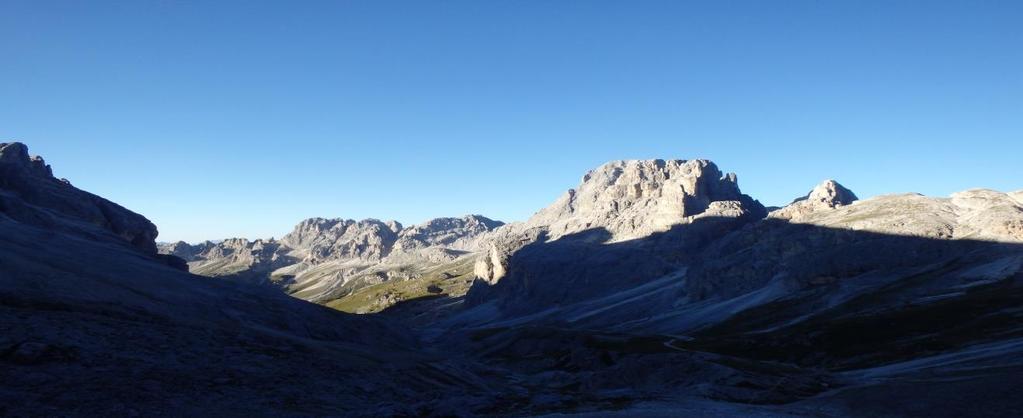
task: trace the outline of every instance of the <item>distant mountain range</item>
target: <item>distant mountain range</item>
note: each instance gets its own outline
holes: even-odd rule
[[[0,415],[114,415],[531,416],[553,414],[592,416],[1016,416],[1023,411],[1023,239],[1023,193],[972,189],[942,199],[907,193],[862,199],[834,180],[825,181],[783,208],[767,208],[740,190],[737,177],[706,160],[611,161],[585,174],[580,184],[524,222],[506,224],[478,215],[436,219],[412,227],[377,220],[307,219],[279,240],[232,238],[217,242],[156,244],[157,228],[142,216],[54,177],[48,165],[20,143],[0,144],[0,352]]]
[[[280,240],[237,238],[191,245],[181,242],[159,245],[160,252],[185,259],[193,273],[278,286],[297,297],[316,302],[335,300],[367,286],[394,280],[407,280],[421,277],[422,273],[438,266],[454,262],[475,252],[482,236],[504,224],[478,215],[470,215],[459,218],[440,218],[407,228],[395,221],[383,222],[375,219],[353,220],[316,218],[304,220]]]

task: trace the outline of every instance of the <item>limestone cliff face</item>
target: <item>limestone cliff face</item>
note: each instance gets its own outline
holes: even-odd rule
[[[605,164],[587,173],[579,185],[523,223],[505,226],[487,237],[485,251],[477,260],[474,271],[478,282],[468,296],[469,304],[479,304],[491,299],[500,299],[507,305],[536,308],[592,296],[643,283],[679,268],[684,260],[712,239],[765,216],[767,211],[759,202],[741,193],[734,174],[723,175],[714,163],[706,160],[645,160],[641,161],[617,161]]]
[[[759,202],[741,193],[734,174],[723,175],[715,164],[706,160],[633,160],[609,162],[587,173],[578,187],[567,192],[551,205],[541,210],[524,223],[509,225],[488,237],[487,254],[479,258],[475,269],[477,278],[492,285],[507,274],[509,260],[518,249],[541,240],[553,240],[591,230],[601,230],[603,242],[611,243],[644,238],[704,219],[716,218],[739,219],[760,219],[767,212]]]
[[[147,254],[156,255],[155,239],[158,233],[156,226],[144,217],[110,201],[72,186],[67,180],[54,178],[50,167],[41,157],[29,155],[28,149],[23,143],[0,143],[0,213],[14,220],[39,226],[55,228],[82,236],[92,236],[98,233],[112,234]]]
[[[953,194],[949,202],[953,207],[953,211],[957,216],[954,232],[954,238],[982,239],[1009,242],[1023,242],[1023,199],[1019,192],[1011,193],[1004,193],[987,189],[972,189]]]
[[[808,216],[817,211],[826,210],[851,204],[858,200],[857,196],[850,190],[833,180],[827,180],[818,185],[805,196],[794,200],[790,205],[770,213],[768,217],[776,219],[785,219],[797,221]]]
[[[420,249],[435,246],[444,246],[453,250],[472,251],[476,249],[479,238],[504,224],[502,222],[496,221],[477,215],[468,215],[460,218],[438,218],[401,230],[394,246],[394,251],[407,253]]]
[[[384,222],[374,219],[356,220],[312,218],[304,221],[297,225],[293,231],[281,238],[282,244],[303,254],[304,261],[315,263],[333,259],[357,259],[369,261],[379,261],[390,253],[401,229],[401,224],[394,221]]]
[[[762,210],[753,200],[741,194],[734,174],[723,175],[714,163],[706,160],[634,160],[609,162],[587,173],[578,187],[567,192],[553,204],[541,210],[526,222],[526,227],[545,227],[551,239],[593,228],[603,228],[611,234],[613,241],[627,240],[665,231],[678,224],[688,222],[687,218],[699,215],[712,216],[724,211],[725,202],[738,202],[749,207],[743,208],[754,212]]]

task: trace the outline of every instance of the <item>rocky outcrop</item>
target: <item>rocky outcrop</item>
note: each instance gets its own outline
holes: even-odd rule
[[[41,157],[29,155],[28,149],[23,143],[0,143],[0,214],[17,221],[59,230],[81,236],[92,237],[103,234],[111,234],[147,254],[156,255],[155,241],[158,233],[156,226],[146,218],[98,196],[78,189],[65,180],[53,177],[52,170]]]
[[[401,230],[394,246],[394,252],[407,253],[430,247],[441,246],[454,250],[465,251],[473,251],[477,248],[479,239],[489,232],[503,225],[503,222],[496,221],[477,215],[469,215],[459,218],[438,218]]]
[[[368,261],[379,261],[388,255],[397,239],[401,224],[394,221],[384,222],[374,219],[368,219],[360,221],[337,219],[314,218],[303,221],[290,233],[281,238],[281,243],[287,247],[300,252],[304,261],[314,263],[335,259],[356,259]]]
[[[578,188],[569,191],[555,202],[523,223],[508,225],[487,238],[486,252],[479,257],[475,269],[478,283],[468,295],[469,304],[479,304],[491,299],[501,299],[503,304],[530,309],[596,295],[639,284],[670,272],[710,240],[766,215],[766,210],[759,202],[741,193],[734,174],[723,175],[716,165],[706,160],[645,160],[611,162],[587,173]]]
[[[805,196],[797,199],[787,206],[770,213],[770,218],[798,221],[817,211],[833,209],[837,207],[848,205],[858,200],[857,196],[850,190],[833,180],[827,180],[818,185]]]
[[[1018,190],[1020,191],[1011,192],[1007,194],[1017,202],[1021,204],[1023,204],[1023,190]]]
[[[956,193],[951,196],[950,202],[957,217],[953,232],[953,236],[958,239],[974,239],[1013,242],[1023,242],[1023,203],[1018,196],[987,189],[972,189]]]
[[[762,216],[763,207],[752,199],[741,194],[734,174],[723,175],[716,165],[706,160],[634,160],[609,162],[587,173],[578,187],[567,192],[553,204],[541,210],[524,224],[524,228],[543,227],[552,239],[589,229],[601,228],[611,233],[610,241],[619,241],[644,237],[656,232],[664,232],[674,226],[691,221],[697,216],[730,216],[737,209],[755,216]]]
[[[281,244],[277,241],[259,239],[252,241],[242,238],[232,238],[214,244],[208,241],[194,246],[176,244],[170,247],[161,248],[161,251],[175,252],[182,258],[188,261],[189,271],[195,274],[210,276],[229,277],[250,283],[271,284],[270,272],[294,262],[294,258],[281,251]]]
[[[157,243],[159,253],[168,255],[172,255],[181,259],[187,262],[194,261],[200,257],[208,249],[216,245],[212,242],[208,241],[194,245],[189,244],[183,241],[179,241],[172,243]]]

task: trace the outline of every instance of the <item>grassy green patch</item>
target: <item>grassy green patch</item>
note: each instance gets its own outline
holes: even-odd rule
[[[473,278],[473,268],[476,257],[466,257],[447,264],[427,269],[420,273],[417,278],[406,280],[393,280],[359,289],[348,295],[325,303],[328,307],[350,313],[375,313],[387,308],[399,302],[434,296],[461,296],[467,292]]]

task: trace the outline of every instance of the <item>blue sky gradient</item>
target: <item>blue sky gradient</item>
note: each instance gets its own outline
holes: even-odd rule
[[[171,1],[64,2],[0,0],[0,141],[22,141],[54,166],[56,175],[145,215],[161,228],[161,241],[280,236],[305,217],[382,218],[414,223],[434,217],[478,213],[505,221],[522,220],[576,184],[587,170],[611,159],[707,158],[738,174],[741,189],[771,206],[786,203],[825,178],[835,178],[862,196],[911,191],[940,196],[971,187],[1023,190],[1023,2],[857,1],[718,2],[644,1],[179,2]]]

